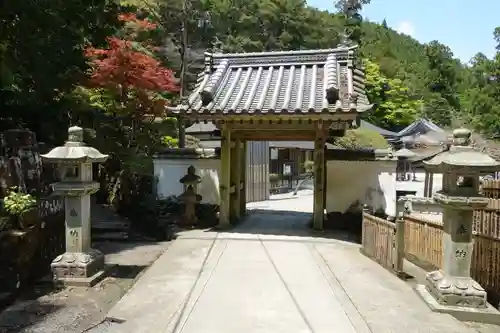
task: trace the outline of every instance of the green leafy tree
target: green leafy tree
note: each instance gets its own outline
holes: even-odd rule
[[[500,78],[500,53],[497,53],[494,58],[490,60],[483,54],[478,54],[471,60],[471,67],[470,88],[467,89],[463,97],[464,111],[465,118],[478,130],[492,137],[497,137],[500,133],[500,106],[497,101],[500,100],[500,83],[497,78]]]
[[[87,60],[82,51],[89,43],[97,46],[105,44],[105,38],[114,32],[119,24],[117,20],[118,4],[112,0],[86,1],[72,1],[64,3],[46,0],[27,0],[25,1],[3,1],[0,13],[1,28],[0,33],[0,106],[2,110],[0,117],[0,129],[16,127],[27,127],[36,132],[40,141],[60,143],[65,135],[68,119],[68,112],[74,104],[65,97],[83,78],[88,68]]]
[[[117,19],[118,12],[133,12],[140,18],[154,22],[158,28],[146,33],[138,33],[130,45],[135,51],[152,56],[165,67],[172,68],[177,78],[183,77],[182,72],[186,73],[186,90],[191,91],[199,73],[203,68],[203,50],[216,48],[225,52],[264,51],[337,47],[349,35],[351,42],[360,45],[360,54],[377,67],[367,64],[368,94],[377,107],[367,119],[383,127],[402,126],[418,116],[425,116],[446,127],[455,119],[470,124],[491,136],[499,135],[498,112],[500,66],[496,55],[492,60],[479,55],[467,66],[454,58],[448,47],[436,42],[424,45],[409,36],[403,35],[389,28],[385,20],[380,24],[361,20],[360,9],[370,2],[365,0],[344,0],[334,1],[338,12],[331,13],[310,7],[302,0],[119,0],[101,0],[92,2],[72,1],[64,5],[46,0],[6,1],[0,12],[1,27],[0,32],[0,129],[11,127],[28,127],[36,132],[39,140],[58,144],[64,140],[68,119],[73,123],[94,117],[93,124],[99,131],[105,128],[120,132],[125,130],[113,124],[122,122],[89,112],[93,107],[84,103],[81,94],[71,92],[84,81],[88,65],[82,51],[90,44],[99,49],[105,48],[107,35],[122,38],[124,34],[136,33],[128,23],[123,29]],[[496,29],[492,37],[500,46],[500,29]],[[144,40],[161,47],[157,49],[143,47]],[[158,135],[178,136],[169,130]],[[179,94],[172,94],[166,98],[176,101]],[[187,41],[182,40],[183,32],[187,32]]]
[[[342,12],[345,12],[349,7],[358,11],[361,10],[363,5],[369,4],[372,0],[336,0],[338,1],[334,1],[335,7],[337,9]]]
[[[422,111],[420,115],[424,118],[431,120],[435,123],[444,126],[450,126],[454,117],[455,113],[455,108],[451,107],[448,101],[438,93],[434,93],[428,100],[426,100],[423,106]]]
[[[453,54],[447,46],[443,45],[436,41],[432,41],[424,47],[429,64],[430,74],[428,80],[428,84],[432,93],[426,101],[426,113],[427,117],[435,121],[439,124],[445,126],[450,126],[454,114],[460,113],[460,100],[458,92],[459,80],[458,76],[460,71],[456,70],[460,63],[453,59]]]
[[[496,27],[494,30],[493,34],[495,42],[497,43],[496,47],[497,51],[500,51],[500,27]]]
[[[179,89],[172,70],[163,66],[161,62],[155,57],[156,47],[150,43],[148,32],[154,32],[157,28],[156,24],[147,19],[139,19],[136,14],[130,13],[119,14],[119,19],[125,23],[122,29],[108,39],[108,45],[104,48],[88,47],[85,52],[91,65],[91,70],[85,88],[80,87],[78,93],[81,99],[86,101],[87,106],[101,114],[94,118],[93,127],[97,130],[91,143],[103,151],[112,151],[125,168],[129,167],[132,171],[147,171],[151,164],[151,156],[161,147],[162,133],[161,129],[169,126],[160,121],[164,116],[165,107],[169,102],[169,97]],[[105,125],[101,124],[95,126],[96,120],[105,118]]]
[[[388,128],[404,126],[409,124],[414,121],[422,106],[422,101],[410,95],[409,90],[400,79],[389,79],[381,74],[380,67],[375,63],[365,59],[365,68],[367,95],[370,101],[375,104],[375,110],[369,114],[367,119],[375,124]]]
[[[338,10],[344,17],[344,32],[343,34],[345,39],[342,43],[353,43],[357,45],[361,45],[363,40],[362,17],[360,13],[363,6],[370,3],[370,0],[338,0],[335,2],[335,6]]]

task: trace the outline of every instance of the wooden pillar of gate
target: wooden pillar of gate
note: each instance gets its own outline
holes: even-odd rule
[[[327,179],[328,175],[327,164],[326,158],[324,158],[324,170],[323,185],[324,183],[323,192],[323,207],[326,211],[327,193]]]
[[[241,168],[242,170],[241,161],[241,155],[242,151],[241,146],[241,141],[236,139],[232,143],[230,161],[231,159],[230,175],[231,173],[231,183],[232,189],[230,205],[230,217],[231,221],[236,221],[240,219],[241,215],[241,189]]]
[[[424,188],[424,197],[430,197],[429,192],[429,186],[430,176],[428,171],[426,169],[425,173]]]
[[[325,126],[321,120],[317,124],[314,151],[314,196],[313,219],[313,229],[322,230],[324,221],[325,197],[325,152],[324,147],[326,140]]]
[[[246,216],[246,202],[247,198],[246,194],[247,188],[247,180],[246,176],[247,164],[247,141],[242,141],[240,145],[241,150],[240,157],[240,181],[242,185],[240,189],[240,216]]]
[[[433,195],[433,186],[434,174],[435,173],[431,172],[429,174],[428,197],[432,197]]]
[[[227,126],[222,126],[221,131],[220,173],[219,186],[220,199],[219,216],[219,227],[225,228],[230,226],[230,219],[231,211],[230,213],[231,199],[231,133]]]

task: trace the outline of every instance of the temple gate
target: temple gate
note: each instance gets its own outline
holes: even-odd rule
[[[364,73],[356,58],[356,47],[342,47],[334,49],[228,54],[205,54],[205,70],[200,75],[194,91],[182,105],[167,108],[167,114],[198,122],[213,122],[221,132],[220,209],[219,227],[228,227],[232,220],[241,218],[245,213],[246,200],[245,195],[246,141],[288,141],[293,140],[314,141],[314,194],[313,225],[315,229],[322,229],[325,205],[325,144],[328,137],[341,136],[358,121],[359,114],[372,108],[365,94]]]

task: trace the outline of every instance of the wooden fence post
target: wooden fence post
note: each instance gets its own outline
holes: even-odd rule
[[[364,205],[362,211],[362,242],[361,242],[363,250],[366,250],[367,245],[366,243],[368,239],[367,230],[368,232],[367,224],[365,216],[365,214],[369,214],[370,212],[369,207],[366,205]]]
[[[399,213],[397,218],[395,222],[396,226],[395,231],[395,244],[394,269],[397,275],[403,273],[403,266],[405,254],[405,223],[404,214]]]

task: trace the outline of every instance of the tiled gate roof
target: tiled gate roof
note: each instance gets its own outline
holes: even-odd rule
[[[194,91],[189,97],[186,104],[167,109],[168,113],[191,115],[252,114],[312,114],[346,112],[363,112],[371,108],[365,93],[364,72],[353,65],[355,48],[336,48],[338,49],[228,54],[213,54],[207,53],[205,70],[200,76]]]

